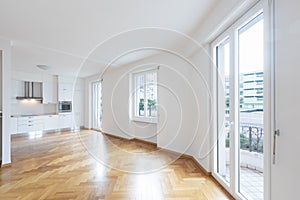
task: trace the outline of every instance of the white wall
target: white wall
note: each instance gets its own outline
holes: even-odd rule
[[[215,142],[211,141],[212,131],[212,98],[213,91],[211,85],[212,84],[211,79],[212,61],[209,52],[210,50],[209,45],[203,45],[194,55],[189,58],[190,61],[194,63],[200,73],[201,74],[192,73],[190,79],[195,91],[199,102],[200,108],[200,114],[199,116],[200,120],[199,129],[197,135],[191,148],[191,153],[207,171],[211,171],[211,165],[210,158]]]
[[[102,89],[103,117],[102,128],[103,132],[108,133],[127,138],[137,138],[156,143],[156,124],[138,122],[130,120],[129,112],[130,96],[130,73],[133,68],[124,66],[123,68],[110,70],[103,75]]]
[[[10,115],[11,110],[10,99],[10,94],[11,72],[11,45],[10,41],[6,40],[0,39],[0,50],[2,50],[2,75],[1,79],[2,83],[2,108],[1,108],[3,112],[2,117],[2,149],[2,164],[6,164],[11,163],[11,149],[10,128]]]
[[[43,104],[39,102],[30,103],[26,103],[21,101],[16,102],[18,103],[13,103],[11,109],[11,115],[19,115],[38,114],[44,114],[42,113],[48,114],[52,114],[57,112],[57,104]]]
[[[299,65],[300,61],[299,53],[300,39],[300,15],[299,10],[300,6],[300,2],[296,0],[281,1],[279,0],[275,1],[276,4],[275,15],[276,20],[275,27],[275,35],[276,33],[275,44],[276,56],[275,61],[276,101],[276,127],[281,131],[277,141],[277,149],[276,164],[271,167],[271,200],[290,199],[296,199],[299,194],[300,160],[299,157],[300,152],[299,148],[300,140],[299,128],[300,98],[299,85],[300,87],[300,81],[299,77],[300,71]]]
[[[209,62],[204,58],[199,60],[195,59],[199,65],[194,66],[186,60],[178,55],[167,53],[161,53],[160,55],[154,56],[117,69],[113,69],[106,72],[103,77],[102,89],[103,95],[103,131],[108,133],[127,138],[135,137],[149,141],[156,142],[158,146],[170,150],[191,155],[197,158],[204,167],[209,171],[209,158],[208,154],[210,145],[209,140],[209,86],[206,79],[210,77],[209,68]],[[156,63],[153,67],[160,65],[158,72],[158,99],[159,121],[157,125],[130,121],[129,114],[129,73],[132,68],[149,63]],[[146,138],[157,133],[157,138]],[[204,155],[200,154],[201,149]]]

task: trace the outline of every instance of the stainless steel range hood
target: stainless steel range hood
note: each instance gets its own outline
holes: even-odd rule
[[[43,100],[42,93],[42,83],[40,82],[33,82],[25,81],[24,84],[24,92],[22,96],[17,96],[16,99],[21,100],[32,100],[30,99],[38,100],[42,101]]]

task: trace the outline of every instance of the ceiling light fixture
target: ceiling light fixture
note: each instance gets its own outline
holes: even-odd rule
[[[51,67],[47,65],[37,65],[38,68],[42,70],[49,70]]]

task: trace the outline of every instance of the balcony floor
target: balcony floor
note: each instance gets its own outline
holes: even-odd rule
[[[241,168],[241,188],[242,194],[245,194],[250,197],[254,200],[264,199],[263,190],[263,173],[256,170],[251,169],[247,168]]]
[[[263,188],[263,184],[264,180],[263,177],[263,173],[253,169],[242,167],[241,170],[241,193],[247,197],[249,197],[248,199],[258,200],[262,200],[264,199]],[[227,172],[226,177],[229,177],[229,166],[227,166]],[[224,178],[228,181],[229,181],[228,178]]]

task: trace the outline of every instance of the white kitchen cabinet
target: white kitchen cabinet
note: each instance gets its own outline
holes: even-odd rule
[[[17,129],[17,133],[26,133],[31,131],[30,129],[30,125],[31,126],[33,125],[25,124],[21,124],[19,125],[18,123]]]
[[[21,117],[17,118],[17,133],[23,133],[37,131],[43,131],[44,129],[44,116],[30,116],[28,117]]]
[[[83,115],[84,111],[84,89],[85,83],[83,79],[74,77],[58,76],[58,97],[59,101],[72,101],[72,111],[74,115],[74,120],[72,115],[72,123],[71,127],[75,127],[77,128],[83,125],[84,123]]]
[[[58,127],[61,129],[66,128],[71,128],[73,125],[72,120],[73,122],[73,117],[72,113],[63,113],[58,115],[59,121]]]
[[[18,118],[12,117],[11,118],[11,127],[10,125],[11,129],[11,134],[15,134],[19,131],[17,131],[18,125]]]
[[[61,113],[63,114],[55,115],[56,114],[50,115],[33,116],[23,117],[12,117],[11,120],[11,134],[21,133],[25,133],[37,131],[46,131],[60,129],[70,128],[74,128],[75,126],[73,122],[73,114],[71,113]]]
[[[73,97],[73,86],[75,78],[73,77],[58,76],[58,97],[59,101],[72,101]]]
[[[84,122],[83,116],[84,116],[84,96],[84,82],[82,79],[78,78],[76,81],[76,85],[73,97],[73,112],[75,116],[74,115],[75,120],[75,124],[77,128],[81,126],[83,126]]]
[[[42,124],[21,124],[23,125],[18,125],[18,133],[23,133],[32,132],[39,131],[43,131],[43,129],[44,125]]]
[[[25,96],[24,89],[24,82],[20,80],[18,80],[12,79],[11,82],[11,103],[16,103],[18,102],[16,98],[18,96]]]
[[[75,121],[78,126],[82,126],[83,124],[83,120],[84,106],[83,108],[84,104],[84,98],[83,91],[76,91],[74,92],[73,105],[73,112],[75,116]]]
[[[48,115],[44,116],[44,121],[45,119],[44,126],[44,130],[52,130],[59,129],[58,125],[59,123],[59,116],[57,115]]]
[[[58,94],[59,101],[72,101],[73,92],[71,91],[73,91],[73,87],[72,83],[59,83],[58,88],[59,89]]]
[[[74,117],[72,121],[73,121],[72,127],[75,129],[80,129],[81,125],[82,127],[81,113],[79,112],[75,113],[74,112]]]
[[[58,81],[56,76],[48,76],[44,78],[43,85],[43,104],[57,104],[58,98]]]

